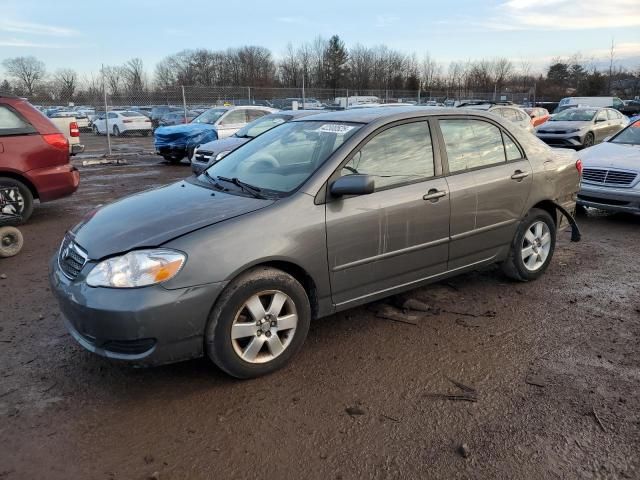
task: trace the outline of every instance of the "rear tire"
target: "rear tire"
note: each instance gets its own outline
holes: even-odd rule
[[[12,178],[0,177],[0,187],[12,187],[18,189],[18,197],[12,200],[18,201],[18,207],[15,212],[7,210],[5,213],[12,213],[20,215],[22,218],[22,223],[24,223],[32,216],[34,205],[34,200],[32,192],[25,184],[18,180]]]
[[[24,241],[22,234],[17,228],[9,226],[0,227],[0,258],[8,258],[17,255],[23,247]]]
[[[221,369],[233,377],[244,379],[251,378],[271,373],[284,366],[301,348],[307,336],[311,318],[310,302],[305,290],[299,282],[285,272],[267,267],[258,267],[242,275],[227,286],[211,312],[205,334],[205,349],[209,358]]]
[[[116,126],[118,125],[114,125],[113,130],[113,135],[116,137],[120,136],[120,132],[118,127]]]
[[[541,276],[546,270],[553,256],[556,240],[556,225],[550,214],[543,210],[534,208],[530,210],[520,224],[512,241],[508,258],[501,265],[505,275],[511,279],[524,282],[534,280]]]
[[[176,164],[180,163],[183,157],[181,157],[173,155],[163,155],[163,158],[167,161],[172,164]]]

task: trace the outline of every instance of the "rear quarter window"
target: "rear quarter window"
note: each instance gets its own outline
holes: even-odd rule
[[[0,105],[0,136],[18,135],[25,134],[36,133],[36,129],[17,112],[5,105]]]

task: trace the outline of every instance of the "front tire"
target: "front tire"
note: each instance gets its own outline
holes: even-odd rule
[[[244,379],[256,377],[273,372],[284,366],[301,348],[306,338],[310,324],[311,314],[309,299],[301,284],[285,272],[267,267],[259,267],[240,276],[227,287],[212,310],[205,333],[205,347],[208,357],[221,369],[233,377]]]
[[[15,197],[10,198],[10,201],[15,204],[15,207],[11,206],[4,207],[4,213],[16,214],[22,216],[22,223],[26,222],[29,219],[33,212],[34,204],[34,199],[31,190],[23,183],[16,179],[4,177],[0,177],[0,188],[4,187],[17,188],[17,193]]]
[[[588,148],[594,145],[595,141],[594,133],[590,132],[586,134],[584,139],[583,142],[582,148]]]
[[[553,256],[556,240],[556,225],[550,214],[543,210],[534,208],[528,212],[518,228],[511,245],[509,256],[502,264],[503,273],[510,278],[519,281],[528,281],[537,279],[545,272]]]

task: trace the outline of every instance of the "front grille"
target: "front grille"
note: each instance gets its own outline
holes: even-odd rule
[[[208,163],[211,158],[213,152],[207,151],[198,150],[195,155],[194,158],[195,161],[203,163]]]
[[[564,134],[568,133],[567,131],[563,130],[538,130],[538,133],[545,134]]]
[[[73,281],[76,278],[86,263],[87,259],[87,254],[73,241],[68,234],[64,239],[60,248],[58,257],[58,261],[60,268],[66,277]]]
[[[583,180],[587,182],[604,184],[618,186],[630,186],[637,177],[637,172],[631,172],[609,169],[584,168],[582,175]]]

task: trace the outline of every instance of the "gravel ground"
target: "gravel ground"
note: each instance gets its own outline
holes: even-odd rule
[[[170,166],[153,157],[132,156],[126,165],[81,166],[81,187],[73,197],[38,206],[30,223],[22,227],[26,245],[20,256],[0,261],[0,479],[56,479],[345,478],[640,478],[640,259],[640,217],[594,213],[579,218],[584,241],[570,244],[568,232],[561,232],[554,260],[542,280],[526,284],[509,282],[495,268],[472,273],[317,321],[312,326],[305,348],[289,367],[270,376],[250,381],[231,380],[203,359],[154,369],[132,369],[91,355],[78,346],[66,332],[46,279],[47,262],[67,230],[95,205],[189,175],[188,165]],[[407,299],[427,305],[424,312],[399,308]]]

